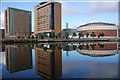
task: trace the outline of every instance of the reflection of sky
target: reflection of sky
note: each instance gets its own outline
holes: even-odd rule
[[[119,56],[118,54],[110,56],[100,57],[93,57],[85,55],[83,55],[75,51],[71,51],[67,53],[70,53],[68,54],[69,56],[66,55],[66,51],[62,51],[62,71],[63,75],[62,73],[63,76],[61,77],[66,78],[71,78],[69,77],[76,78],[117,78],[118,76],[118,64]]]
[[[5,57],[5,52],[0,52],[0,64],[6,64]]]
[[[61,64],[63,65],[62,68],[62,74],[63,72],[62,77],[65,78],[71,78],[69,77],[74,78],[117,78],[118,76],[118,63],[110,63],[98,62],[83,60],[79,61],[65,61]]]

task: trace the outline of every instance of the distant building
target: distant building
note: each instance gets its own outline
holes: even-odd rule
[[[21,38],[29,36],[31,33],[31,11],[24,10],[15,8],[8,7],[7,11],[6,9],[5,12],[5,30],[6,28],[5,32],[6,38],[11,38],[16,37],[14,38],[19,37],[23,37]]]
[[[6,66],[7,70],[11,73],[17,72],[25,70],[32,69],[32,48],[31,50],[30,46],[26,45],[12,46],[14,45],[10,46],[12,45],[7,45],[6,47],[5,45],[6,59]]]
[[[35,16],[35,29],[34,30],[36,31],[34,31],[36,35],[41,36],[43,36],[44,33],[47,33],[48,36],[50,36],[52,31],[53,33],[58,34],[60,31],[61,33],[61,3],[55,2],[43,2],[39,4],[40,5],[35,6],[35,14],[34,12]]]
[[[5,38],[5,29],[0,29],[0,40]]]
[[[68,37],[71,38],[73,37],[73,33],[76,33],[77,36],[77,30],[76,29],[66,28],[68,29],[63,29],[62,31],[62,35],[65,39],[66,35],[67,32],[69,35]]]
[[[98,39],[98,37],[112,38],[118,38],[118,26],[114,24],[106,23],[99,22],[97,23],[90,23],[83,25],[79,26],[77,29],[78,32],[83,32],[81,33],[85,36],[83,37],[86,37],[86,33],[89,33],[89,36],[87,37],[91,37],[91,36],[94,31],[94,33]]]

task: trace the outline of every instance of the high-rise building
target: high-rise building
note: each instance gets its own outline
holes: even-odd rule
[[[43,33],[47,33],[48,36],[50,36],[52,32],[56,34],[57,35],[60,31],[61,33],[61,3],[55,2],[43,2],[39,4],[40,5],[35,6],[35,14],[34,12],[35,16],[35,29],[34,30],[36,31],[34,31],[36,35],[40,35],[38,36],[45,34]]]
[[[5,33],[6,37],[26,37],[30,35],[31,33],[31,11],[24,10],[15,8],[8,7],[7,11],[6,9],[5,12]]]

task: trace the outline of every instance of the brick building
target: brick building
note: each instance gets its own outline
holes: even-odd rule
[[[87,37],[91,37],[91,35],[94,31],[94,33],[98,39],[98,37],[111,38],[117,38],[118,36],[118,26],[114,24],[106,23],[99,22],[97,23],[90,23],[83,25],[79,26],[77,29],[78,32],[83,32],[81,33],[85,36],[83,37],[86,37],[86,33],[89,33],[89,36]]]
[[[48,36],[50,36],[52,31],[53,33],[58,34],[60,31],[61,33],[61,3],[55,2],[43,2],[39,4],[40,5],[35,6],[35,14],[34,12],[35,18],[34,16],[35,20],[35,30],[34,28],[35,35],[41,36],[42,35],[45,33],[47,33]]]
[[[16,37],[22,37],[29,36],[31,33],[31,11],[24,10],[15,8],[8,7],[7,11],[6,9],[5,12],[5,34],[6,38],[10,37],[8,38],[13,37],[11,38]]]

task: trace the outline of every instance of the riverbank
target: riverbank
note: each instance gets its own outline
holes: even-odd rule
[[[2,40],[2,43],[35,43],[48,42],[99,42],[103,41],[114,42],[119,42],[120,40],[119,38],[119,40],[117,39],[107,39],[103,38],[105,39],[101,38],[91,38],[87,39],[38,39],[40,40],[32,39],[22,39],[8,40]]]

